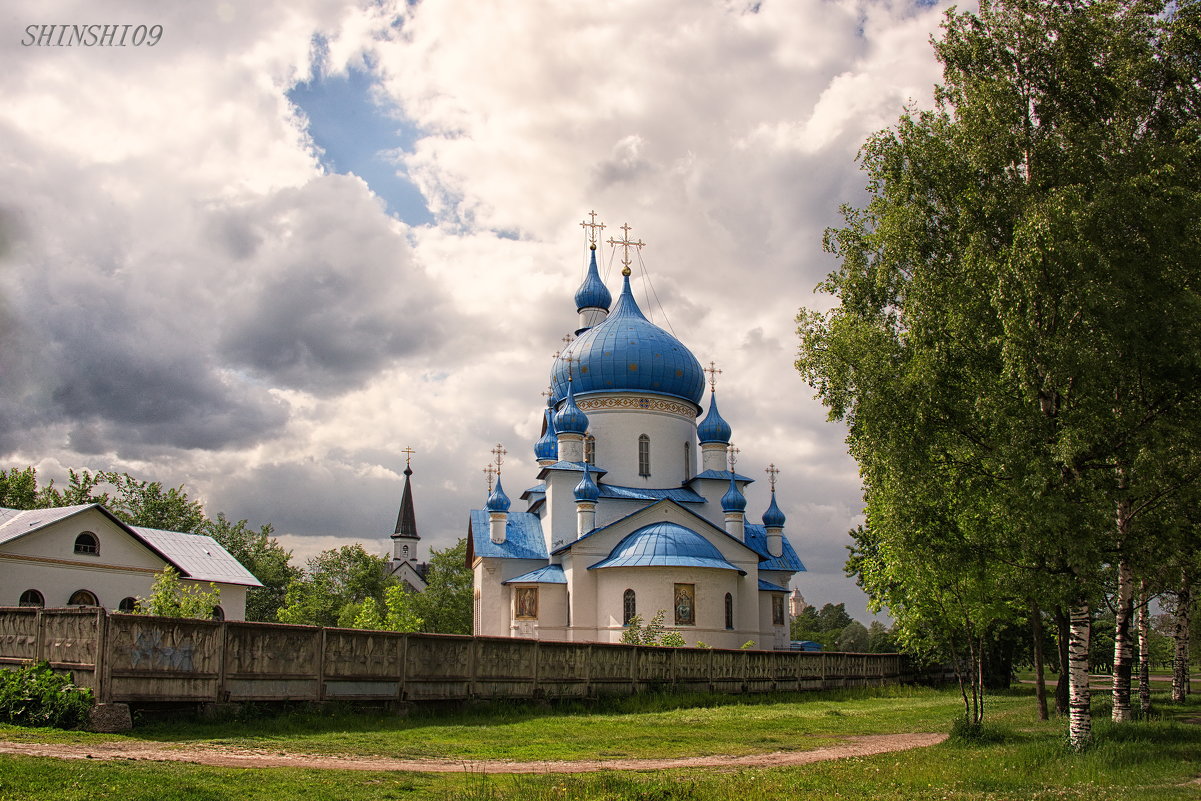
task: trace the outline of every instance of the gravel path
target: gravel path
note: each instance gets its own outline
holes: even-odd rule
[[[932,745],[945,740],[946,734],[912,733],[850,737],[834,745],[803,751],[791,751],[743,756],[713,756],[658,759],[630,759],[518,762],[482,760],[420,759],[293,754],[257,749],[252,750],[213,745],[190,745],[176,746],[142,742],[117,741],[91,744],[39,744],[0,742],[0,754],[76,759],[172,761],[214,766],[247,768],[286,767],[335,770],[500,773],[577,773],[610,770],[655,770],[685,768],[733,768],[796,765],[841,758],[865,756]]]

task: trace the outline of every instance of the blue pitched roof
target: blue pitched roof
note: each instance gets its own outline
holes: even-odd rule
[[[728,481],[731,475],[730,471],[723,470],[719,471],[711,470],[707,470],[699,473],[686,481],[686,484],[699,479],[716,479],[724,481]],[[741,474],[733,473],[735,480],[742,482],[753,483],[755,479]]]
[[[476,557],[489,558],[540,559],[545,561],[548,557],[540,520],[536,515],[525,512],[510,512],[507,517],[505,542],[497,544],[491,541],[489,515],[486,510],[470,510],[470,530],[472,551]]]
[[[567,583],[564,571],[561,565],[549,564],[512,579],[506,580],[501,584],[529,583],[562,584]]]
[[[613,499],[655,501],[666,498],[681,503],[705,503],[705,499],[690,489],[684,488],[655,489],[626,487],[607,484],[600,484],[601,497]]]
[[[571,540],[553,549],[552,554],[558,554],[571,549],[577,543],[590,538],[621,524],[635,515],[641,514],[654,505],[671,503],[683,512],[695,519],[702,525],[714,528],[723,536],[757,554],[757,550],[730,535],[721,528],[690,509],[677,503],[670,498],[664,498],[648,506],[637,509],[603,526],[595,528],[576,539]]]
[[[537,494],[545,495],[546,491],[546,487],[545,483],[540,483],[523,491],[519,497],[523,500],[528,500],[530,496]]]
[[[758,589],[761,591],[788,592],[787,588],[775,584],[759,578],[758,583]]]
[[[559,461],[552,464],[539,468],[538,479],[545,479],[549,471],[565,471],[584,472],[584,462]],[[589,470],[599,478],[607,472],[593,464],[589,464]]]
[[[608,557],[590,566],[589,570],[619,567],[666,566],[703,567],[736,571],[745,576],[745,572],[727,561],[718,549],[700,534],[679,524],[663,521],[641,527],[624,538],[612,549]]]
[[[767,547],[766,529],[761,524],[753,524],[748,522],[744,524],[744,533],[746,544],[761,556],[759,570],[774,570],[794,572],[804,572],[806,568],[797,555],[790,542],[786,536],[782,536],[782,553],[780,557],[772,557]]]

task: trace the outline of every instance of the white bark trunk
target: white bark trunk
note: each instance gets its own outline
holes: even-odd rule
[[[1146,715],[1150,711],[1149,646],[1149,630],[1150,626],[1149,601],[1147,583],[1145,579],[1140,581],[1138,601],[1138,632],[1139,654],[1138,665],[1139,687],[1139,708],[1142,714]]]
[[[1091,713],[1091,700],[1089,684],[1089,647],[1091,616],[1089,608],[1086,604],[1071,609],[1069,647],[1069,743],[1075,749],[1079,750],[1088,746],[1092,740]]]
[[[1190,684],[1189,652],[1190,648],[1189,636],[1191,596],[1190,578],[1186,573],[1182,578],[1182,584],[1177,594],[1176,627],[1174,635],[1175,647],[1173,666],[1172,701],[1176,703],[1184,703],[1191,691]]]
[[[1133,659],[1133,652],[1130,634],[1130,626],[1133,615],[1134,580],[1132,571],[1127,559],[1123,556],[1119,559],[1117,605],[1115,617],[1113,672],[1112,679],[1112,721],[1117,722],[1128,722],[1132,719],[1131,698],[1131,686]]]

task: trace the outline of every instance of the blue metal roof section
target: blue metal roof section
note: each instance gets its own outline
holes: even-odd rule
[[[554,423],[556,431],[560,433],[569,433],[582,435],[586,433],[588,425],[588,419],[585,413],[574,402],[573,381],[569,380],[567,384],[566,396],[563,407],[554,415]]]
[[[747,522],[744,526],[745,543],[761,556],[759,570],[798,572],[803,572],[807,570],[799,558],[790,542],[786,536],[782,536],[782,553],[780,557],[772,557],[767,547],[766,531],[763,526]]]
[[[566,584],[567,582],[565,574],[561,565],[550,564],[509,580],[502,582],[502,584],[534,583],[549,584]]]
[[[716,443],[729,444],[732,434],[732,429],[728,422],[719,413],[714,390],[711,394],[711,400],[708,412],[697,428],[697,434],[700,443]]]
[[[724,470],[717,471],[713,470],[705,470],[689,479],[684,483],[688,484],[699,479],[710,479],[726,481],[732,476],[738,481],[748,483],[752,483],[756,480],[750,477]]]
[[[590,566],[589,570],[606,568],[657,566],[701,567],[736,571],[745,576],[745,572],[728,562],[717,548],[700,534],[679,524],[664,521],[651,524],[638,529],[621,540],[612,550],[607,558]]]
[[[592,247],[589,267],[584,281],[578,289],[575,295],[577,311],[582,311],[587,308],[596,308],[608,311],[612,302],[611,294],[600,278],[597,266],[595,246]]]
[[[585,462],[560,461],[553,464],[544,466],[539,469],[538,479],[545,479],[548,473],[552,471],[583,472],[585,469]],[[600,469],[595,465],[589,464],[588,466],[591,472],[598,477],[604,475],[607,471]]]
[[[759,555],[758,550],[730,535],[721,528],[692,510],[668,498],[663,498],[649,505],[635,510],[603,526],[593,529],[582,536],[557,547],[552,551],[552,555],[562,553],[569,550],[576,544],[622,524],[635,515],[644,514],[647,510],[663,505],[672,504],[683,513],[696,520],[699,526],[713,529],[715,536],[724,537],[751,552]],[[603,491],[606,485],[600,485]]]
[[[723,512],[744,512],[747,504],[746,498],[738,488],[732,475],[729,481],[729,488],[721,499],[721,504]]]
[[[576,502],[589,502],[594,503],[600,498],[600,490],[591,475],[590,466],[586,463],[583,477],[574,490],[574,498]]]
[[[470,515],[471,550],[475,556],[485,558],[539,559],[545,561],[548,557],[540,520],[536,515],[525,512],[514,512],[509,514],[506,523],[506,540],[502,543],[495,543],[491,541],[489,514],[487,510],[471,510]]]
[[[758,587],[759,591],[782,592],[788,592],[787,588],[775,584],[759,578],[758,583]]]
[[[605,320],[585,331],[570,343],[562,355],[573,357],[573,362],[557,359],[550,375],[555,400],[567,396],[569,374],[575,378],[575,394],[628,391],[675,396],[697,405],[703,394],[704,379],[701,367],[694,355],[675,337],[647,320],[635,302],[630,286],[629,276],[624,276],[622,290],[615,307]]]
[[[523,500],[527,500],[536,495],[546,495],[546,487],[544,483],[540,483],[524,491],[519,497]]]
[[[783,528],[786,522],[786,518],[784,514],[777,505],[775,491],[771,491],[771,502],[762,519],[765,528]]]
[[[601,498],[620,500],[649,501],[657,501],[665,498],[681,503],[691,503],[702,504],[706,502],[702,496],[686,488],[653,489],[649,488],[636,488],[605,484],[600,484]]]
[[[548,407],[544,412],[545,431],[543,435],[534,446],[534,453],[537,461],[557,460],[557,441],[553,410]]]
[[[498,474],[495,488],[488,498],[485,507],[488,512],[508,512],[511,506],[510,500],[504,492],[499,474]]]

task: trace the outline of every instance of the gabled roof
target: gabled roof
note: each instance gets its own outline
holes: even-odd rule
[[[567,582],[565,574],[561,565],[551,564],[536,569],[520,576],[502,582],[502,584],[531,583],[558,584],[566,584]]]
[[[263,585],[215,540],[207,536],[130,526],[100,504],[94,503],[63,507],[29,510],[0,509],[0,543],[8,542],[89,510],[96,510],[189,579],[258,587]]]
[[[788,592],[787,588],[772,583],[760,578],[758,581],[758,589],[761,591],[784,592]]]
[[[471,510],[469,517],[468,563],[475,557],[488,558],[538,559],[546,561],[548,557],[540,520],[536,515],[525,512],[508,512],[504,543],[495,543],[491,541],[489,514],[486,510]]]
[[[557,471],[579,472],[582,473],[585,469],[585,462],[559,461],[554,463],[540,468],[537,477],[540,480],[544,480],[550,472]],[[598,478],[608,472],[589,463],[588,467],[590,471],[598,477]]]
[[[678,488],[660,489],[625,487],[601,483],[599,486],[601,491],[601,498],[628,500],[655,501],[666,498],[679,503],[705,503],[705,499],[691,490],[683,487]]]
[[[782,536],[782,553],[780,557],[771,556],[767,546],[767,537],[765,528],[759,524],[748,523],[744,523],[744,532],[746,540],[746,544],[759,554],[761,558],[759,569],[773,571],[803,572],[807,570],[797,555],[787,536]]]
[[[755,549],[740,541],[698,514],[669,498],[664,498],[654,503],[631,512],[601,527],[592,529],[583,536],[564,544],[553,550],[551,554],[558,554],[569,550],[578,543],[622,524],[635,515],[643,514],[647,510],[657,506],[669,504],[697,521],[704,528],[711,529],[741,546],[757,554]]]
[[[728,481],[732,474],[736,481],[752,483],[756,480],[744,475],[724,470],[705,470],[693,476],[683,483],[686,485],[699,479],[706,479]]]

